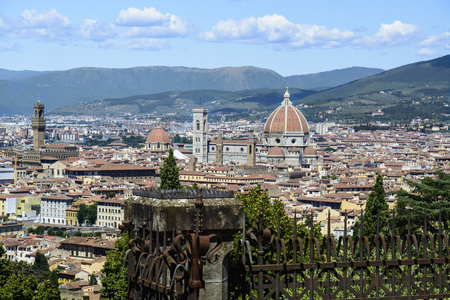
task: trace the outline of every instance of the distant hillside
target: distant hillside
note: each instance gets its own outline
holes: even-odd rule
[[[60,108],[53,111],[52,114],[67,115],[109,115],[113,116],[120,115],[148,114],[155,117],[159,117],[164,114],[176,114],[176,120],[191,120],[192,116],[192,109],[200,105],[200,99],[202,99],[202,106],[208,108],[210,118],[220,119],[221,116],[233,114],[235,118],[242,116],[253,119],[263,118],[272,110],[282,103],[285,88],[280,89],[266,89],[248,90],[232,92],[213,90],[199,90],[183,92],[170,92],[148,95],[143,95],[86,102]],[[291,94],[291,99],[295,101],[317,92],[309,90],[301,90],[293,88],[289,90]]]
[[[19,80],[30,77],[43,74],[49,72],[45,71],[33,71],[27,70],[19,71],[15,71],[4,69],[0,69],[0,80]]]
[[[374,75],[323,91],[305,90],[290,88],[291,98],[294,104],[298,105],[309,121],[337,121],[354,122],[385,121],[408,122],[413,119],[418,118],[440,121],[449,120],[450,112],[450,55],[433,60],[407,65]],[[277,106],[281,103],[284,89],[259,89],[238,91],[200,90],[181,92],[169,92],[120,98],[112,98],[89,102],[83,102],[72,106],[68,106],[55,110],[54,114],[68,114],[73,115],[80,114],[117,115],[126,113],[133,114],[150,114],[157,117],[166,114],[170,114],[177,118],[190,120],[191,116],[191,109],[198,106],[200,97],[203,105],[210,110],[210,117],[219,118],[226,116],[232,118],[264,119]]]
[[[450,88],[450,55],[432,60],[407,65],[390,70],[314,94],[302,99],[301,103],[307,106],[305,109],[310,116],[311,120],[319,121],[328,119],[341,120],[367,121],[372,119],[383,120],[410,120],[418,117],[439,120],[448,120],[450,112],[449,104]],[[386,115],[373,118],[367,118],[370,114],[378,109],[382,110]]]
[[[306,89],[316,88],[323,87],[333,87],[345,84],[349,82],[353,81],[373,75],[385,71],[382,69],[368,68],[355,67],[348,68],[337,70],[312,74],[298,75],[285,77],[289,86]]]
[[[302,83],[302,76],[291,76],[286,78],[271,70],[253,67],[232,67],[212,69],[206,69],[179,67],[152,66],[123,69],[91,68],[80,68],[63,71],[46,72],[42,74],[30,74],[22,73],[23,79],[13,78],[6,80],[0,80],[0,114],[11,113],[31,113],[32,105],[39,95],[47,110],[53,109],[81,102],[110,98],[117,98],[135,95],[146,95],[171,91],[183,91],[207,89],[229,91],[234,91],[263,88],[278,88],[302,86],[306,89],[312,89],[317,87],[332,86],[337,83],[341,84],[346,82],[344,78],[361,78],[361,70],[355,70],[355,76],[342,76],[340,69],[323,74],[327,79],[322,78],[322,73],[305,75],[305,83]],[[367,72],[378,72],[378,69],[367,69]],[[352,73],[348,69],[345,73]],[[8,75],[13,76],[14,72]]]

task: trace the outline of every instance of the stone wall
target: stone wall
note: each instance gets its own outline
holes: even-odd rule
[[[222,240],[222,248],[218,251],[219,256],[218,263],[213,265],[208,263],[203,266],[203,279],[205,283],[205,289],[200,290],[200,299],[228,299],[228,254],[233,248],[233,235],[242,230],[244,219],[244,213],[242,204],[234,198],[203,198],[201,235],[217,234]],[[197,199],[160,199],[144,197],[138,197],[130,201],[131,215],[134,224],[139,228],[144,222],[154,231],[165,231],[168,237],[182,233],[193,233],[195,229],[196,208],[194,203]],[[212,243],[210,248],[214,247],[214,243]]]

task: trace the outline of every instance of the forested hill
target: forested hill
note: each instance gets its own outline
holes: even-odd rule
[[[436,59],[407,65],[393,69],[311,95],[302,99],[301,103],[308,106],[307,110],[310,118],[317,121],[326,119],[330,116],[342,119],[365,120],[364,116],[379,109],[383,111],[384,115],[376,118],[380,120],[406,120],[414,118],[448,120],[450,112],[449,106],[450,94],[450,54]]]
[[[181,67],[152,66],[123,69],[93,68],[80,68],[63,71],[36,73],[27,71],[17,72],[2,70],[0,74],[0,78],[8,78],[0,81],[0,114],[11,113],[31,113],[33,102],[34,104],[39,96],[49,110],[86,101],[160,93],[171,91],[186,91],[208,89],[226,91],[235,91],[264,88],[300,87],[304,89],[311,89],[321,87],[330,87],[377,73],[383,70],[364,68],[352,68],[321,73],[284,77],[271,70],[249,66],[245,67],[229,67],[213,69],[205,69]]]

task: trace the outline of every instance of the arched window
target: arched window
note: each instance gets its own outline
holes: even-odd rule
[[[197,119],[196,124],[196,130],[200,130],[200,123]]]

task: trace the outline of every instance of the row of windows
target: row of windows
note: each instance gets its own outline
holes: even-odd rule
[[[114,213],[121,213],[121,210],[117,209],[112,209],[98,208],[98,212],[101,213],[99,212]]]
[[[120,217],[115,216],[115,217],[101,215],[100,214],[99,219],[110,220],[117,220],[115,221],[119,220],[120,222]]]
[[[56,220],[58,222],[56,222],[55,223],[55,219],[53,219],[47,218],[47,223],[64,224],[64,220],[59,220],[61,219]],[[43,220],[45,224],[45,219],[43,219]]]
[[[113,227],[117,227],[117,223],[115,221],[114,223],[108,222],[99,222],[98,225],[101,226]]]

